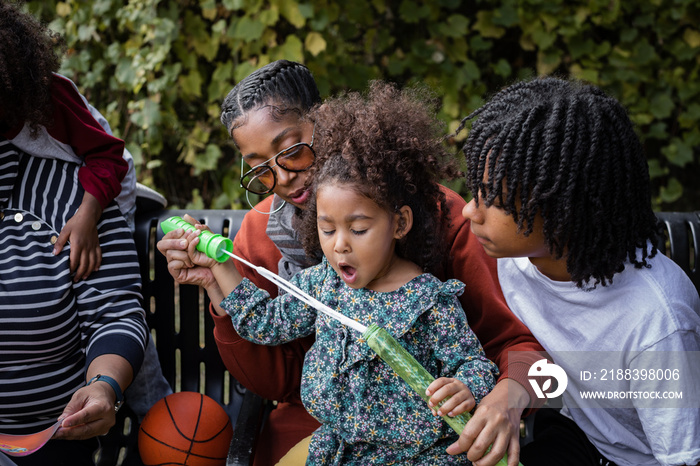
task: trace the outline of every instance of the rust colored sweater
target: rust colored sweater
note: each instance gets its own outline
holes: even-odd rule
[[[512,313],[507,306],[497,279],[496,261],[485,254],[482,247],[471,232],[469,222],[460,215],[466,202],[455,192],[443,187],[448,200],[450,227],[447,240],[450,245],[448,258],[438,276],[442,280],[455,278],[465,283],[465,293],[459,298],[471,327],[479,339],[488,357],[497,364],[500,370],[499,380],[508,377],[518,381],[535,397],[527,380],[527,372],[531,364],[542,356],[536,355],[509,361],[508,351],[544,351],[524,325]],[[255,466],[274,465],[290,448],[313,432],[320,424],[304,410],[299,393],[304,355],[313,343],[313,336],[278,346],[264,346],[251,343],[238,336],[228,316],[218,316],[212,312],[215,323],[215,338],[224,363],[233,376],[249,389],[265,398],[278,401],[278,407],[272,411],[263,436],[266,445],[257,449]],[[281,254],[266,234],[268,216],[251,210],[246,216],[234,240],[234,252],[249,261],[276,273]],[[274,296],[278,295],[276,286],[252,270],[237,263],[240,273]],[[256,208],[264,212],[270,210],[271,196],[261,202]]]

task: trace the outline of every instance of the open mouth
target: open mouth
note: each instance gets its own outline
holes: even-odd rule
[[[349,284],[353,283],[357,277],[357,270],[353,267],[349,265],[343,264],[339,264],[339,268],[341,273],[341,276],[344,281]]]

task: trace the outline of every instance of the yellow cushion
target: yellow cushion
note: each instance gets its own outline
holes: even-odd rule
[[[308,450],[311,438],[310,436],[301,441],[289,450],[280,460],[275,466],[301,466],[305,465],[308,454]]]

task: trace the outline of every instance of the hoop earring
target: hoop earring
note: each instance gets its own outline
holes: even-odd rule
[[[269,211],[271,212],[263,212],[255,208],[255,207],[249,198],[249,191],[246,190],[246,199],[248,203],[252,210],[253,210],[264,215],[270,215],[275,213],[279,211],[285,206],[286,202],[284,199],[281,204],[274,210]],[[274,203],[274,198],[273,201]]]

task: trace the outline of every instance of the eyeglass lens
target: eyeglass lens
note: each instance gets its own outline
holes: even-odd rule
[[[279,153],[275,158],[275,164],[272,166],[264,165],[256,167],[252,169],[244,175],[241,181],[242,186],[249,191],[256,194],[267,194],[274,188],[276,181],[276,176],[273,168],[275,165],[292,172],[301,172],[306,170],[314,163],[315,155],[311,146],[306,143],[297,143]]]

